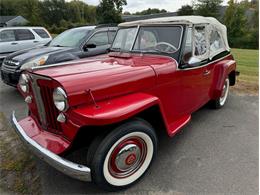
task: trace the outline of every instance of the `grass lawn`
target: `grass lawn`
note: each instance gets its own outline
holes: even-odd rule
[[[258,84],[259,74],[258,76],[259,70],[259,50],[239,49],[232,49],[231,52],[233,55],[237,63],[237,69],[240,73],[240,74],[237,78],[237,83],[235,87],[234,88],[235,91],[253,94],[258,94],[258,90],[259,88]]]

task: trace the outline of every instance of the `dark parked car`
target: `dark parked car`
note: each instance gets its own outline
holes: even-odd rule
[[[87,57],[107,53],[116,33],[117,27],[110,27],[101,25],[99,26],[89,26],[81,27],[70,29],[62,33],[56,37],[50,42],[44,46],[37,47],[19,51],[7,56],[3,62],[1,69],[1,77],[4,83],[16,87],[20,76],[21,72],[26,69],[37,66],[46,65],[68,61]]]

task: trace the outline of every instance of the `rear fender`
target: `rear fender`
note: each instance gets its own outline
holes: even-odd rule
[[[97,102],[96,105],[90,105],[84,106],[74,109],[72,114],[74,119],[78,121],[81,126],[86,126],[96,125],[94,126],[113,124],[127,119],[137,114],[154,105],[159,104],[159,99],[156,97],[148,94],[142,93],[135,93],[124,96],[121,96],[116,98],[110,99],[103,101]]]
[[[229,75],[231,72],[236,70],[236,62],[233,60],[226,60],[222,62],[218,62],[221,63],[217,65],[215,70],[214,72],[213,83],[211,93],[211,99],[218,99],[221,95],[224,83],[226,78],[230,76]]]

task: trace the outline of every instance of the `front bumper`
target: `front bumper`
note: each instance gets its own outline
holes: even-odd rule
[[[19,78],[21,73],[19,71],[17,72],[10,72],[3,69],[5,68],[2,68],[1,73],[1,78],[4,83],[13,87],[17,87],[18,81],[19,83]]]
[[[42,159],[55,168],[65,174],[73,178],[80,179],[78,180],[85,181],[91,181],[91,169],[83,165],[77,164],[73,162],[67,160],[59,156],[48,150],[40,145],[27,135],[21,126],[18,122],[15,116],[15,115],[14,111],[11,117],[11,121],[17,133],[23,141],[34,153],[36,155],[41,159]]]

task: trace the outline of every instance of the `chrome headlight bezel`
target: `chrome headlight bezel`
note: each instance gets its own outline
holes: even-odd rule
[[[54,89],[53,94],[53,101],[55,106],[59,111],[63,112],[67,111],[69,106],[68,107],[67,95],[65,91],[60,87],[58,87]]]
[[[20,75],[19,82],[19,87],[24,93],[28,93],[29,91],[29,75],[25,73],[23,73]]]

